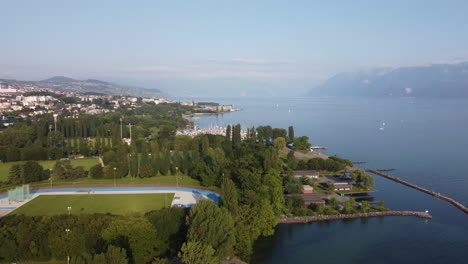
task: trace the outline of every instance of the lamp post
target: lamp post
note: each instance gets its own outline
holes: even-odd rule
[[[54,131],[58,130],[57,129],[57,120],[58,114],[53,114],[54,120]]]
[[[53,169],[51,168],[49,169],[50,173],[50,188],[52,189],[53,184],[53,180],[52,173]]]
[[[129,167],[129,171],[132,181],[133,184],[133,179],[132,170],[131,170],[133,165],[132,160],[132,155],[131,153],[129,154],[130,160],[128,166]]]
[[[176,171],[175,178],[176,176],[176,182],[177,188],[179,184],[178,183],[178,179],[179,181],[178,176],[178,172],[177,174],[178,170],[178,167],[175,167]]]
[[[67,251],[67,264],[70,264],[70,256],[68,250]],[[68,237],[68,234],[71,230],[67,228],[66,230],[65,228],[65,231]],[[70,206],[69,208],[71,208]]]
[[[129,123],[130,133],[130,143],[132,139],[132,125],[133,124]]]
[[[114,172],[114,187],[116,187],[116,169],[118,168],[115,167],[113,168]]]

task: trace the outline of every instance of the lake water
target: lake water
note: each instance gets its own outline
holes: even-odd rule
[[[200,127],[241,123],[242,127],[264,125],[285,128],[293,124],[296,136],[308,135],[312,144],[328,146],[326,153],[357,161],[365,161],[364,167],[375,168],[395,168],[390,174],[437,192],[453,197],[463,203],[468,205],[468,99],[427,99],[405,98],[372,99],[352,98],[338,99],[334,98],[224,99],[216,98],[211,101],[234,104],[243,111],[219,115],[205,116],[195,121]],[[255,246],[255,252],[251,263],[459,263],[468,263],[468,215],[443,201],[375,175],[375,188],[380,191],[374,195],[376,201],[384,200],[387,207],[398,210],[429,210],[434,219],[427,220],[411,217],[390,217],[289,225],[279,225],[274,236],[260,239]]]

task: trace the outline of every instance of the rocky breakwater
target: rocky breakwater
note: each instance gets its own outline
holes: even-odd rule
[[[425,212],[411,211],[386,211],[384,212],[358,213],[354,214],[327,215],[310,216],[294,217],[283,217],[279,219],[279,223],[284,224],[305,223],[321,221],[328,221],[345,219],[362,218],[374,217],[393,216],[414,216],[427,219],[433,218],[430,214]]]

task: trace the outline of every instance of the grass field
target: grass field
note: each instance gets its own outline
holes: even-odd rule
[[[85,170],[88,170],[93,166],[99,163],[99,160],[95,158],[85,158],[81,159],[72,159],[70,160],[72,165],[75,166],[83,166]],[[9,171],[11,167],[15,164],[21,164],[25,162],[23,161],[19,161],[21,162],[14,162],[0,163],[0,181],[6,181],[8,178]],[[38,163],[46,169],[53,168],[56,162],[56,160],[49,160],[47,161],[38,161]]]
[[[68,214],[67,210],[68,206],[72,207],[71,214],[81,214],[108,213],[118,215],[124,214],[130,212],[140,212],[142,213],[163,208],[164,207],[170,207],[174,194],[168,193],[166,194],[92,194],[70,195],[43,195],[36,198],[12,212],[17,215],[23,214],[28,216]]]

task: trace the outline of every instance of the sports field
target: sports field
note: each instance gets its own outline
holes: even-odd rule
[[[164,207],[170,207],[175,193],[157,193],[155,194],[90,194],[68,195],[42,195],[34,199],[15,210],[11,214],[22,214],[30,216],[45,215],[51,215],[68,214],[68,206],[72,207],[71,214],[82,214],[107,213],[119,215],[131,212],[140,212],[142,213],[163,208]]]
[[[99,163],[99,160],[95,158],[85,158],[81,159],[71,159],[70,161],[73,167],[74,166],[83,166],[85,170],[88,170],[93,166]],[[9,171],[11,167],[15,164],[21,164],[25,162],[26,161],[23,161],[19,162],[14,162],[0,163],[0,181],[4,181],[8,180]],[[56,160],[50,160],[46,161],[38,161],[38,162],[44,169],[48,169],[53,168],[56,162]]]

